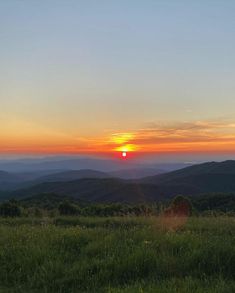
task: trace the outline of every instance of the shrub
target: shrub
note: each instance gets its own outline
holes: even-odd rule
[[[21,210],[19,206],[18,206],[16,201],[14,200],[10,200],[12,201],[5,202],[0,205],[0,215],[4,217],[16,217],[21,216]]]
[[[60,214],[63,215],[75,215],[79,214],[79,208],[75,205],[67,201],[63,201],[59,206],[58,209]]]
[[[192,209],[193,211],[192,205],[189,199],[185,197],[181,196],[176,196],[172,201],[169,208],[168,208],[164,211],[164,215],[167,216],[190,216],[192,213]]]

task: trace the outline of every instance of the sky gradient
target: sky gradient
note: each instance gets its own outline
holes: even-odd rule
[[[0,5],[0,35],[1,39],[0,54],[0,154],[55,154],[59,153],[74,154],[112,154],[126,149],[137,154],[162,154],[166,153],[185,154],[208,153],[235,154],[235,1],[224,0],[182,1],[178,0],[166,1],[121,1],[28,1],[1,0]]]

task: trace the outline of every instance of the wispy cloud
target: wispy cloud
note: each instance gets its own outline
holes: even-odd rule
[[[124,142],[127,143],[138,146],[139,151],[148,152],[153,152],[176,151],[180,150],[195,151],[207,151],[211,149],[212,151],[231,150],[235,145],[235,123],[226,121],[197,121],[193,122],[189,122],[168,124],[153,123],[147,124],[147,126],[131,132],[130,138]],[[118,132],[114,135],[118,138]]]
[[[201,121],[174,123],[169,124],[165,123],[156,123],[152,122],[146,124],[141,128],[128,131],[110,131],[103,136],[89,137],[84,137],[79,135],[74,135],[63,133],[45,132],[41,131],[41,134],[31,135],[31,129],[29,135],[25,135],[21,133],[17,136],[13,137],[9,136],[1,136],[0,152],[19,153],[89,153],[106,154],[124,150],[135,151],[144,154],[152,153],[179,152],[235,152],[235,122],[223,120],[207,121]]]

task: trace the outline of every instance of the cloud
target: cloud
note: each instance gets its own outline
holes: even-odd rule
[[[90,154],[88,153],[105,154],[111,153],[125,149],[144,154],[152,153],[185,152],[231,152],[235,153],[235,125],[234,121],[220,120],[211,121],[201,120],[192,122],[158,123],[153,122],[145,124],[143,128],[126,131],[114,132],[110,130],[109,134],[106,132],[105,136],[84,137],[79,135],[74,135],[63,133],[57,133],[52,130],[48,131],[42,130],[31,135],[32,130],[13,136],[10,135],[6,136],[2,135],[1,140],[0,153],[7,153],[73,153]],[[27,129],[26,127],[21,129]]]
[[[185,150],[190,151],[208,151],[211,149],[212,151],[231,150],[235,145],[235,123],[226,121],[221,121],[201,121],[177,123],[168,124],[156,123],[150,122],[152,123],[146,125],[147,127],[132,131],[129,137],[126,132],[125,137],[130,139],[125,140],[125,143],[136,145],[140,151],[149,152],[156,152]],[[117,132],[114,137],[119,137]],[[121,132],[120,136],[122,136]]]

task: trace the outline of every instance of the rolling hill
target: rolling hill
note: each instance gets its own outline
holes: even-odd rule
[[[171,172],[155,176],[143,178],[139,181],[140,183],[151,184],[155,185],[163,189],[167,186],[170,191],[170,195],[174,192],[174,188],[181,190],[180,194],[187,195],[189,190],[191,195],[194,195],[210,192],[222,192],[226,193],[235,191],[235,161],[231,160],[230,161],[218,162],[211,162],[195,165]]]
[[[63,182],[77,180],[85,178],[110,178],[112,177],[126,179],[134,179],[148,175],[153,175],[164,172],[156,169],[152,169],[138,168],[136,169],[126,169],[117,171],[109,172],[104,172],[96,170],[88,169],[75,170],[57,171],[50,170],[30,172],[24,172],[12,173],[1,171],[0,174],[0,190],[12,190],[26,188],[30,187],[34,185],[46,182]]]
[[[106,178],[102,179],[98,178],[88,178],[65,182],[49,182],[38,184],[29,188],[17,190],[10,193],[10,197],[20,199],[35,196],[39,194],[48,193],[52,193],[63,196],[69,196],[83,201],[98,202],[123,202],[127,203],[148,202],[152,202],[158,200],[163,200],[164,191],[159,189],[159,187],[154,185],[148,184],[140,184],[133,182],[128,181],[115,178]],[[169,194],[169,190],[165,190],[165,194]]]
[[[43,176],[37,179],[35,183],[52,182],[58,182],[71,181],[80,179],[85,178],[107,178],[111,176],[107,173],[95,170],[87,169],[83,169],[81,170],[74,170],[61,172],[50,174],[46,176]]]
[[[228,160],[230,161],[218,162],[209,162],[195,165],[184,168],[174,171],[154,176],[150,176],[142,179],[140,181],[145,183],[156,184],[170,184],[175,183],[179,184],[186,183],[192,183],[194,177],[206,175],[211,178],[215,175],[222,175],[220,182],[226,175],[235,176],[235,160]],[[195,180],[198,181],[198,179]]]
[[[204,193],[224,193],[235,192],[235,161],[227,161],[219,163],[212,162],[196,165],[164,174],[143,178],[139,180],[126,180],[115,178],[108,178],[106,173],[92,171],[93,176],[97,175],[97,178],[85,178],[77,179],[77,175],[83,173],[79,171],[73,171],[69,173],[64,172],[52,175],[45,176],[49,182],[40,183],[27,188],[17,190],[10,193],[10,197],[23,198],[34,196],[41,193],[54,193],[63,196],[70,196],[79,200],[99,202],[125,202],[129,203],[146,202],[150,202],[167,199],[179,194],[190,196],[197,196]],[[72,180],[66,181],[66,178],[71,178],[71,173],[77,180]]]
[[[0,190],[9,189],[11,187],[13,187],[17,186],[18,183],[22,181],[22,177],[16,174],[12,174],[4,171],[0,171]]]
[[[133,168],[131,169],[123,169],[111,172],[109,172],[110,176],[125,179],[139,179],[144,177],[156,175],[161,174],[167,172],[162,169],[150,168]]]

